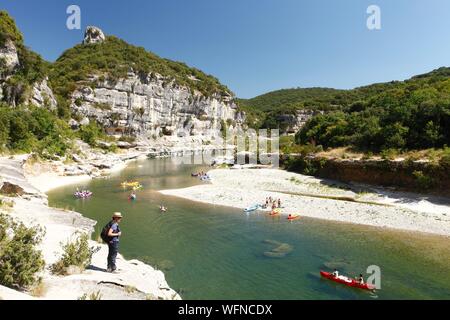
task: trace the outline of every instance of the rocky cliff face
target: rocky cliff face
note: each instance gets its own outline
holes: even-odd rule
[[[294,114],[282,114],[278,116],[278,120],[283,124],[285,128],[284,133],[290,134],[297,133],[306,123],[309,120],[314,116],[318,114],[320,112],[309,110],[299,110]]]
[[[18,72],[19,73],[24,61],[20,61],[19,51],[13,41],[7,40],[3,46],[0,46],[0,101],[6,102],[14,107],[20,99],[25,104],[32,104],[41,107],[45,106],[51,109],[56,109],[57,103],[54,95],[47,82],[48,78],[32,83],[28,83],[29,87],[29,90],[26,89],[24,83],[9,84],[8,80]]]
[[[198,93],[191,93],[188,88],[179,86],[172,82],[167,84],[168,80],[161,76],[153,74],[142,78],[131,71],[126,79],[121,79],[113,83],[106,80],[102,81],[91,79],[96,83],[95,87],[87,86],[81,88],[73,93],[71,109],[79,116],[80,122],[86,123],[87,119],[94,119],[100,123],[112,134],[129,134],[148,139],[164,136],[199,135],[211,136],[210,130],[220,130],[223,123],[227,122],[229,126],[239,126],[243,120],[243,115],[237,112],[237,107],[231,98],[225,98],[217,96],[206,97]]]
[[[1,65],[0,72],[0,80],[5,79],[7,75],[13,71],[19,64],[19,59],[17,50],[14,44],[11,40],[7,40],[4,45],[5,46],[0,47],[0,67]]]
[[[48,85],[48,80],[47,78],[39,82],[34,83],[32,88],[31,95],[28,100],[28,103],[35,105],[39,107],[46,107],[53,110],[57,109],[57,102],[52,90]]]

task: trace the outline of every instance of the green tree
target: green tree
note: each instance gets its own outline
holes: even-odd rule
[[[103,137],[104,135],[103,131],[102,130],[98,124],[94,121],[90,121],[89,125],[82,126],[79,131],[79,135],[82,140],[92,146],[96,146],[97,144],[97,140]]]
[[[8,216],[0,214],[0,284],[15,289],[24,289],[40,281],[37,272],[42,271],[45,265],[41,251],[37,250],[36,247],[42,240],[45,233],[43,229],[39,227],[35,227],[27,228],[23,223],[14,221]]]

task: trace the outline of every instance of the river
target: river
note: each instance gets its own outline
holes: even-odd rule
[[[98,222],[95,238],[114,210],[124,213],[122,225],[121,253],[128,259],[137,258],[163,270],[169,285],[180,293],[184,299],[450,299],[450,248],[448,238],[304,218],[289,223],[285,218],[273,218],[261,213],[248,215],[237,209],[208,205],[162,195],[157,190],[189,187],[201,183],[189,173],[210,168],[193,165],[180,165],[170,159],[152,159],[133,162],[125,169],[106,178],[93,180],[77,187],[88,187],[95,195],[89,200],[77,200],[72,196],[77,186],[67,186],[49,192],[49,202],[51,206],[73,209]],[[338,268],[341,273],[353,276],[363,273],[367,279],[366,268],[372,264],[381,268],[381,290],[370,292],[346,287],[321,278],[318,271]],[[124,191],[119,184],[126,180],[137,180],[145,187],[137,193],[137,201],[128,201],[129,191]],[[161,203],[170,209],[164,215],[158,210]]]

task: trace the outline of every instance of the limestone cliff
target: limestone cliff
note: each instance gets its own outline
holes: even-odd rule
[[[14,46],[14,42],[9,39],[7,40],[6,40],[3,46],[0,46],[0,66],[2,67],[2,71],[0,75],[0,80],[6,78],[6,75],[10,74],[19,64],[19,59],[17,49],[15,45]]]
[[[171,82],[168,86],[164,84],[168,81],[160,75],[140,77],[131,71],[126,78],[120,79],[114,83],[107,81],[97,81],[94,88],[87,86],[77,89],[72,95],[71,109],[84,118],[95,119],[105,127],[110,128],[112,133],[125,133],[150,138],[154,136],[180,134],[185,130],[192,135],[204,133],[210,129],[216,130],[221,128],[222,120],[237,124],[242,121],[242,117],[237,111],[237,107],[231,98],[226,100],[216,96],[206,97],[198,93],[191,93],[189,89]]]
[[[210,130],[220,130],[223,122],[233,127],[241,125],[244,115],[238,112],[232,93],[223,89],[217,80],[183,64],[160,58],[114,38],[106,37],[100,29],[95,27],[87,27],[82,45],[77,47],[78,53],[89,55],[89,60],[100,60],[96,65],[90,65],[91,71],[85,78],[73,84],[76,89],[69,96],[71,110],[74,117],[70,124],[75,127],[90,120],[95,120],[104,126],[110,134],[126,134],[148,139],[164,136],[195,135],[211,135]],[[117,59],[117,66],[108,66],[102,70],[103,62],[101,58],[109,59],[108,52],[119,47],[124,51],[129,51],[126,56],[142,55],[141,65]],[[56,69],[70,69],[71,65],[67,61],[78,59],[69,52],[56,64]],[[162,72],[157,72],[151,67],[144,71],[143,64],[156,65]],[[123,69],[124,65],[128,67],[127,72],[121,73],[117,70]],[[208,93],[200,92],[204,88],[208,89]],[[110,75],[118,73],[121,75],[113,77]],[[210,86],[205,87],[202,82]]]
[[[323,112],[311,110],[297,110],[296,112],[292,113],[280,114],[277,118],[280,124],[280,128],[282,129],[282,133],[290,134],[294,134],[298,132],[311,118],[318,114]]]

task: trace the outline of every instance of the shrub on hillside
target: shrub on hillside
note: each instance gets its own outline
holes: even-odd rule
[[[27,228],[23,223],[14,221],[8,216],[0,214],[0,285],[16,289],[24,289],[38,283],[40,280],[37,273],[43,270],[45,263],[41,252],[35,248],[42,240],[45,233],[41,227],[35,227]]]
[[[79,131],[79,135],[81,139],[82,140],[87,143],[91,146],[96,146],[98,140],[104,137],[105,135],[102,129],[96,122],[92,121],[87,125],[83,126],[82,126]]]
[[[433,188],[436,184],[436,181],[432,176],[428,175],[421,171],[414,171],[413,174],[416,180],[416,186],[421,189],[429,189]]]
[[[124,135],[119,138],[119,141],[131,143],[134,143],[136,141],[136,137],[134,136]]]
[[[20,106],[15,108],[0,104],[0,149],[8,149],[17,152],[29,152],[36,151],[42,156],[55,155],[64,156],[66,152],[71,146],[70,140],[72,136],[72,133],[65,122],[57,118],[57,116],[45,108],[29,107]]]
[[[444,166],[445,167],[450,168],[450,149],[449,147],[445,147],[440,161],[440,165]]]
[[[78,267],[82,271],[86,269],[91,263],[92,257],[95,251],[94,249],[89,246],[89,240],[88,235],[83,233],[76,238],[75,241],[62,244],[63,254],[60,259],[51,266],[50,269],[53,274],[66,275],[69,267]]]

